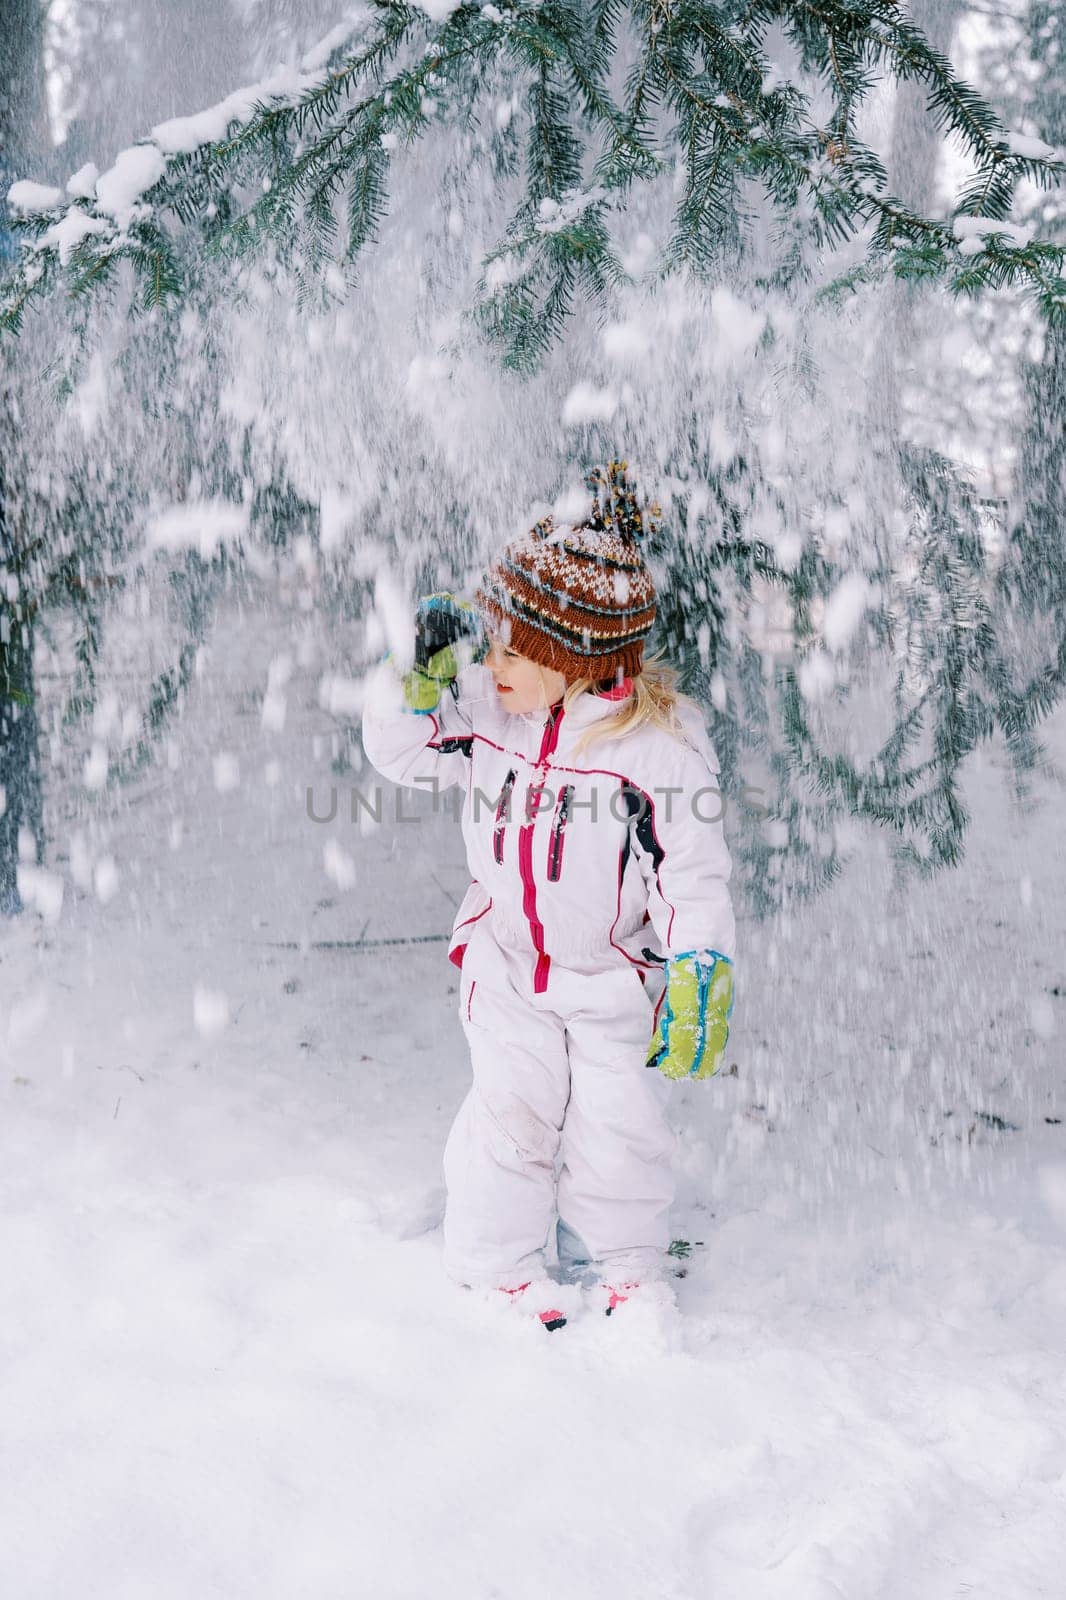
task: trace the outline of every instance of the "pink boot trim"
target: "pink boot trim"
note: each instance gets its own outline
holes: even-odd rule
[[[628,1299],[628,1295],[620,1291],[625,1290],[638,1290],[641,1284],[637,1281],[623,1283],[617,1287],[607,1284],[602,1285],[609,1292],[609,1302],[604,1313],[609,1316],[618,1305],[624,1303]]]
[[[549,1309],[538,1312],[539,1319],[549,1332],[566,1325],[566,1316],[560,1309]],[[513,1288],[500,1287],[499,1291],[513,1297],[521,1296],[530,1286],[532,1279],[525,1283]]]

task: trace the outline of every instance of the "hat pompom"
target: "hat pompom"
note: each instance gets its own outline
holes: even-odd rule
[[[592,495],[592,507],[585,526],[598,531],[613,531],[626,540],[638,545],[646,535],[657,533],[661,527],[661,506],[655,502],[641,508],[634,486],[627,477],[628,461],[611,460],[605,465],[594,466],[585,477],[585,484]]]

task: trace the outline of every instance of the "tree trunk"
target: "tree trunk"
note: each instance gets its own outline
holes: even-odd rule
[[[13,516],[13,497],[8,493],[16,428],[10,396],[9,370],[13,358],[9,343],[0,353],[0,914],[13,914],[21,909],[17,880],[20,835],[24,852],[39,862],[43,851],[42,800],[33,668],[34,645],[30,596],[24,587],[19,545],[22,533]],[[4,22],[0,34],[0,150],[5,171],[0,172],[0,257],[13,253],[3,198],[10,178],[44,174],[50,154],[43,54],[45,12],[40,0],[4,0]]]
[[[888,168],[890,190],[906,205],[925,215],[935,214],[937,168],[943,141],[928,107],[928,88],[924,84],[907,80],[896,84]],[[902,425],[901,384],[911,365],[920,336],[922,290],[895,277],[888,284],[881,334],[874,355],[871,388],[876,398],[878,417],[889,440],[899,441]],[[961,7],[958,0],[917,0],[910,10],[914,21],[936,50],[948,55]]]
[[[1040,354],[1023,365],[1025,409],[1020,431],[1015,486],[1015,525],[1012,531],[1017,589],[1030,608],[1051,617],[1051,638],[1059,647],[1066,622],[1066,537],[1062,512],[1066,499],[1066,430],[1063,423],[1063,404],[1066,399],[1066,330],[1061,321],[1045,324]],[[1028,15],[1028,42],[1033,64],[1040,68],[1024,105],[1039,137],[1057,148],[1066,140],[1066,94],[1064,58],[1066,47],[1066,18],[1061,7],[1046,0],[1034,0]],[[1043,199],[1039,211],[1049,237],[1061,227],[1062,201],[1055,193]]]

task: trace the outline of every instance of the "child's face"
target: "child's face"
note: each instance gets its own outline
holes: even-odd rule
[[[515,714],[546,708],[562,697],[567,681],[563,674],[542,666],[512,650],[495,634],[490,634],[490,647],[483,662],[492,671],[500,701],[507,710]]]

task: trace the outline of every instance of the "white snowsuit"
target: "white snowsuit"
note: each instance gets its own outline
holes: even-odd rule
[[[645,1064],[662,996],[662,956],[709,947],[733,958],[735,933],[715,755],[699,717],[684,708],[685,739],[652,725],[596,740],[575,756],[574,743],[586,727],[620,708],[611,697],[584,693],[569,707],[521,715],[506,711],[487,667],[468,666],[432,715],[405,709],[396,673],[388,661],[371,677],[363,717],[363,748],[377,771],[397,783],[465,787],[462,823],[472,881],[456,917],[448,955],[461,970],[459,1009],[472,1057],[473,1083],[446,1144],[445,1266],[460,1283],[511,1286],[537,1274],[555,1210],[574,1256],[581,1248],[614,1280],[657,1271],[669,1239],[674,1138],[663,1113],[670,1082]],[[555,1196],[555,1161],[563,1157]]]

